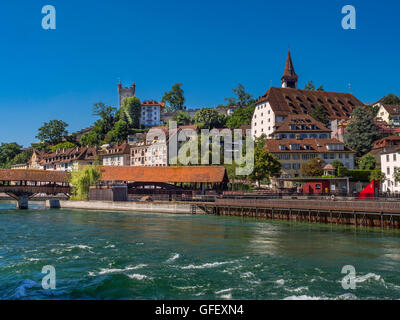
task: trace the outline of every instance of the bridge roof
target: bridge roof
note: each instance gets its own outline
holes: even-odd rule
[[[102,181],[115,181],[138,182],[145,182],[184,183],[191,183],[200,182],[207,183],[216,183],[229,182],[226,170],[223,166],[203,166],[159,167],[108,167],[104,166],[102,169]]]
[[[67,182],[70,175],[68,172],[56,171],[34,170],[20,170],[0,169],[0,181],[30,181],[55,183],[58,182]]]

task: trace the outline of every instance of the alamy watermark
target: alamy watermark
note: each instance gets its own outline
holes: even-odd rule
[[[355,290],[356,288],[356,270],[354,266],[350,265],[347,265],[343,267],[341,273],[347,275],[342,279],[341,284],[343,289],[346,290]]]
[[[239,128],[234,130],[226,129],[202,129],[199,134],[194,128],[186,127],[183,129],[179,128],[176,121],[171,121],[169,125],[168,131],[161,128],[152,128],[146,135],[146,151],[139,156],[144,157],[149,161],[153,161],[153,165],[218,165],[225,164],[229,165],[236,164],[235,174],[239,176],[246,176],[252,173],[254,169],[254,141],[251,135],[251,130],[246,130],[245,136]],[[168,156],[166,156],[166,150],[168,150]]]
[[[345,15],[342,20],[342,27],[344,30],[348,30],[350,29],[355,30],[356,28],[356,10],[354,6],[350,5],[347,5],[342,8],[342,14],[346,14]]]
[[[54,6],[50,5],[46,5],[42,7],[42,11],[40,12],[45,15],[42,19],[41,25],[44,30],[55,30],[56,28],[56,10]]]
[[[42,274],[46,274],[45,275],[42,279],[42,288],[45,290],[55,290],[56,288],[56,271],[54,266],[51,265],[47,265],[42,268]]]

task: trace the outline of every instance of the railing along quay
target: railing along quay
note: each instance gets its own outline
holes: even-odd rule
[[[394,201],[361,201],[349,200],[345,201],[327,200],[300,200],[268,199],[228,199],[215,197],[215,202],[192,202],[192,205],[200,210],[198,211],[207,214],[258,218],[264,219],[297,221],[298,222],[311,222],[350,225],[370,227],[393,228],[400,228],[400,202]]]

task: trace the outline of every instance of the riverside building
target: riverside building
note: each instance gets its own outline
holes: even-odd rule
[[[298,76],[295,71],[290,52],[288,52],[284,73],[281,79],[281,88],[275,87],[271,87],[263,96],[259,98],[256,104],[252,120],[252,136],[259,137],[264,134],[270,136],[273,132],[275,126],[282,122],[290,115],[310,114],[317,106],[322,106],[330,122],[330,129],[338,127],[341,121],[350,119],[353,108],[364,105],[350,93],[340,93],[320,91],[304,90],[298,89]]]

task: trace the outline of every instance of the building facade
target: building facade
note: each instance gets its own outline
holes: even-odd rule
[[[382,121],[386,122],[387,125],[398,128],[400,127],[400,105],[392,105],[380,104],[380,103],[376,105],[380,107],[376,118],[378,121]]]
[[[75,147],[77,148],[60,149],[55,152],[51,153],[42,154],[40,163],[41,167],[45,170],[60,171],[67,171],[69,172],[77,170],[79,166],[90,165],[94,164],[98,159],[98,154],[96,148],[84,147]]]
[[[130,148],[129,144],[125,143],[124,144],[111,146],[100,152],[100,158],[101,156],[103,166],[130,166]]]
[[[261,97],[257,101],[252,120],[252,136],[259,137],[264,134],[270,136],[274,130],[274,127],[285,120],[288,115],[309,114],[318,106],[322,106],[325,113],[330,122],[337,120],[347,120],[350,118],[353,108],[364,104],[351,94],[297,89],[297,85],[298,77],[294,70],[292,60],[289,51],[284,72],[282,79],[282,88],[272,87]]]
[[[382,185],[382,191],[392,193],[400,193],[400,183],[395,181],[394,177],[394,173],[396,169],[400,167],[400,146],[388,148],[382,152],[380,156],[381,158],[380,163],[381,161],[381,170],[386,175],[386,179]]]
[[[326,165],[334,161],[339,160],[349,169],[354,169],[354,161],[356,152],[352,150],[336,139],[312,139],[308,138],[304,139],[289,139],[291,138],[281,139],[280,138],[267,140],[265,149],[276,157],[282,163],[282,177],[287,178],[301,177],[301,166],[314,158],[319,158],[324,160]]]

